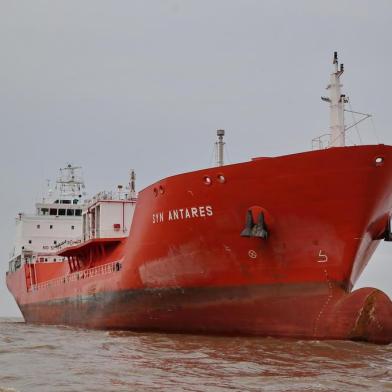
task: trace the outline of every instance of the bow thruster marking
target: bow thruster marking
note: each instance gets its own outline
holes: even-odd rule
[[[317,262],[322,263],[326,262],[328,261],[328,257],[325,253],[324,254],[322,250],[320,250],[318,255],[319,259],[318,258]]]

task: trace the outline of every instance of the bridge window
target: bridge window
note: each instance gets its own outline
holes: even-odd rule
[[[50,215],[57,215],[57,209],[55,209],[51,208],[50,211]]]
[[[73,216],[74,214],[74,210],[72,209],[67,209],[67,216]]]
[[[59,217],[60,216],[64,216],[66,214],[66,210],[64,209],[59,209],[58,212]]]
[[[82,210],[78,209],[76,210],[75,211],[75,216],[81,216],[82,212]]]
[[[48,215],[49,210],[47,209],[49,208],[42,208],[41,210],[41,214],[44,215]]]

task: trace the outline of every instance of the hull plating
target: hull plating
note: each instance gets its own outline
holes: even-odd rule
[[[27,287],[24,268],[7,276],[8,287],[14,295],[27,321],[77,325],[96,328],[145,329],[212,333],[237,333],[308,338],[361,339],[384,343],[391,340],[391,303],[385,295],[374,289],[364,289],[348,294],[369,260],[383,234],[392,206],[392,148],[381,145],[333,149],[259,160],[183,174],[162,180],[140,192],[129,236],[125,241],[99,251],[83,246],[63,254],[77,256],[82,262],[82,272],[92,267],[119,261],[122,269],[111,274],[93,276],[39,289]],[[241,237],[249,209],[254,215],[263,210],[269,234],[268,239]],[[44,266],[37,266],[37,283],[48,281]],[[57,277],[68,276],[67,264],[59,263]],[[375,157],[384,157],[383,165],[376,165]]]
[[[105,329],[125,329],[199,333],[249,335],[321,339],[348,339],[369,341],[379,343],[389,343],[392,339],[392,304],[385,294],[375,289],[363,289],[347,294],[338,287],[328,287],[324,285],[305,284],[297,285],[257,286],[217,288],[169,289],[148,289],[119,292],[110,292],[27,305],[20,307],[27,322],[51,324],[69,324],[81,327]]]

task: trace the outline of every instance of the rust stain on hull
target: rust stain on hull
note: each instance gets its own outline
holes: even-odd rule
[[[26,305],[20,308],[27,322],[50,324],[68,324],[87,328],[131,330],[151,330],[172,332],[289,337],[305,339],[344,339],[361,340],[380,343],[390,343],[392,339],[392,303],[381,302],[378,298],[381,292],[373,290],[373,294],[359,290],[350,294],[345,293],[339,286],[328,287],[317,284],[296,285],[252,286],[244,287],[173,289],[149,289],[104,293]],[[389,321],[382,329],[377,321],[381,310],[389,306]],[[320,309],[324,307],[326,299],[331,298],[331,289],[334,293],[324,313],[320,316]],[[318,325],[316,333],[313,326],[317,318]]]

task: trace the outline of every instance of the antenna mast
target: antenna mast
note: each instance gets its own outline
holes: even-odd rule
[[[136,174],[134,170],[132,168],[130,172],[129,185],[129,199],[134,199],[136,196],[136,189],[135,185],[136,181]]]
[[[331,134],[329,147],[341,147],[345,146],[345,136],[344,113],[344,104],[348,102],[348,98],[343,94],[341,94],[341,89],[342,85],[340,82],[340,78],[344,71],[344,65],[338,63],[338,56],[335,50],[333,59],[334,71],[330,77],[330,83],[326,88],[331,92],[329,97],[322,97],[322,100],[330,103],[330,126]]]
[[[56,183],[56,188],[59,193],[59,197],[76,197],[80,199],[82,195],[81,194],[84,187],[84,182],[81,173],[81,167],[75,166],[69,164],[64,168],[60,168],[60,175]]]

